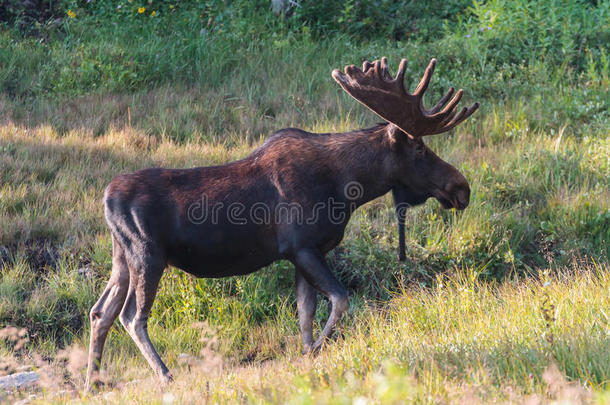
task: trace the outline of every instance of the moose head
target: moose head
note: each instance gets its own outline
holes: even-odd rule
[[[336,69],[332,72],[332,76],[347,93],[391,124],[387,130],[392,149],[395,153],[395,159],[390,169],[395,180],[392,190],[399,222],[399,258],[405,260],[404,216],[406,207],[421,204],[431,197],[435,197],[445,209],[454,208],[462,210],[469,205],[470,190],[467,180],[457,169],[445,162],[425,146],[422,137],[430,135],[439,134],[450,130],[462,122],[475,112],[479,105],[475,103],[458,111],[458,104],[463,94],[461,89],[454,94],[455,90],[452,86],[438,103],[428,110],[423,105],[423,96],[429,84],[436,65],[436,59],[431,60],[419,84],[413,93],[408,93],[404,87],[404,78],[408,61],[402,58],[395,78],[389,73],[387,58],[383,58],[372,63],[366,60],[360,69],[353,65],[346,66],[343,73]]]

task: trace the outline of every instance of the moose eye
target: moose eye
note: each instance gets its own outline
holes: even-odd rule
[[[417,155],[422,156],[425,154],[425,147],[423,144],[419,143],[415,145],[415,150]]]

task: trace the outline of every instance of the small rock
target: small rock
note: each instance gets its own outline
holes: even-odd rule
[[[36,384],[40,378],[36,372],[31,371],[29,372],[24,372],[11,374],[0,378],[0,389],[20,388]]]
[[[271,0],[271,9],[273,13],[277,16],[281,14],[286,12],[290,5],[290,1],[284,0]]]
[[[92,275],[92,269],[89,267],[80,267],[82,268],[78,268],[77,271],[79,275],[86,278],[90,278]]]

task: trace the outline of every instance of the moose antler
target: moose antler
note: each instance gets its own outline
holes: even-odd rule
[[[404,79],[407,63],[406,59],[401,60],[396,77],[392,77],[388,69],[387,58],[383,58],[372,63],[368,61],[363,62],[362,70],[353,65],[345,66],[345,74],[336,69],[332,73],[333,77],[345,91],[358,101],[370,109],[382,118],[396,125],[410,136],[417,137],[441,133],[451,129],[469,117],[479,106],[478,102],[463,108],[458,112],[457,105],[461,98],[463,93],[461,89],[451,98],[455,90],[452,86],[435,106],[428,110],[423,107],[423,95],[427,88],[436,65],[436,59],[431,60],[421,80],[414,93],[410,94],[404,89]]]

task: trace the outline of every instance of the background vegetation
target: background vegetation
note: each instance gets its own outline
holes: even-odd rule
[[[245,156],[276,129],[293,126],[313,131],[343,131],[374,124],[378,119],[344,94],[329,76],[332,68],[387,56],[394,67],[402,56],[409,59],[408,84],[417,82],[431,56],[440,61],[426,99],[430,105],[451,85],[465,89],[467,101],[480,100],[482,109],[451,134],[426,140],[432,149],[467,175],[473,191],[470,207],[462,213],[442,210],[435,201],[408,212],[407,264],[398,264],[396,224],[389,196],[376,200],[356,212],[342,245],[329,255],[332,267],[350,290],[353,304],[336,343],[315,360],[299,357],[291,265],[281,262],[248,277],[198,281],[172,269],[166,272],[151,320],[151,336],[182,382],[170,389],[179,402],[193,401],[192,391],[218,401],[283,402],[291,397],[295,403],[410,400],[430,402],[550,400],[609,401],[610,343],[608,260],[610,249],[610,165],[608,52],[610,3],[605,1],[347,1],[302,1],[278,17],[271,12],[269,1],[61,1],[31,3],[2,0],[0,12],[0,325],[26,327],[30,341],[17,351],[5,340],[0,349],[4,373],[31,363],[68,387],[82,388],[82,372],[68,373],[59,350],[88,341],[87,313],[109,277],[111,248],[100,205],[103,188],[115,175],[148,166],[189,167],[222,163]],[[118,327],[110,335],[105,365],[109,387],[121,389],[92,399],[123,402],[162,400],[163,392],[151,382],[125,386],[126,382],[151,375],[127,334]],[[36,395],[61,401],[76,394],[47,389]],[[327,314],[323,301],[316,320],[322,323]],[[200,341],[203,320],[209,322]]]

